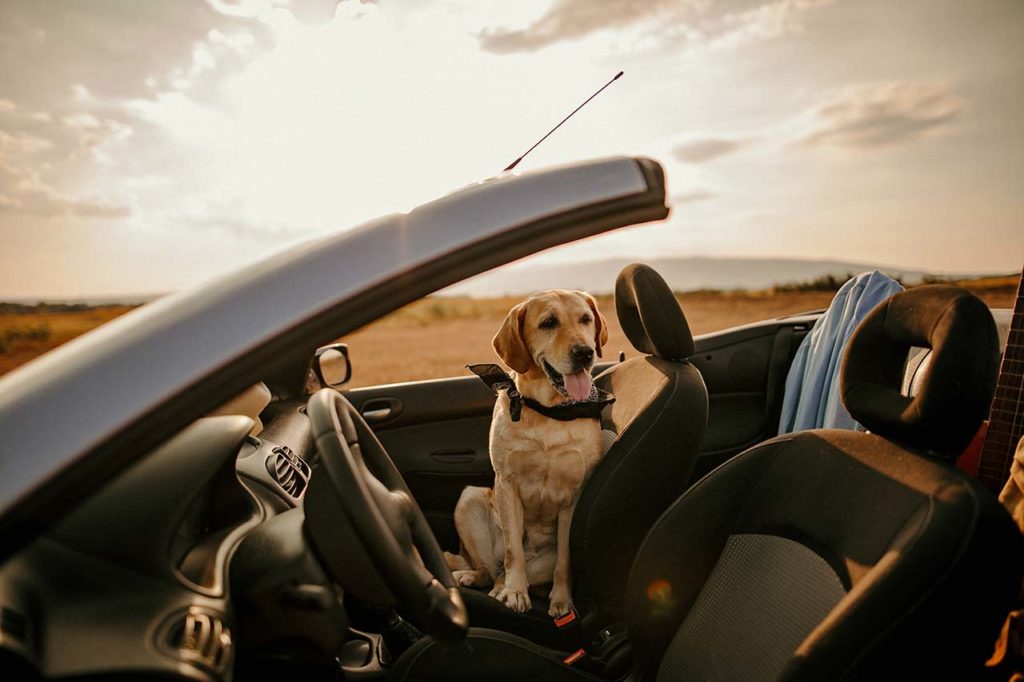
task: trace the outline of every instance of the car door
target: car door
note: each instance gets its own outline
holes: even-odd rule
[[[468,485],[492,486],[494,476],[488,454],[488,435],[494,395],[477,377],[468,376],[354,389],[345,394],[372,427],[398,468],[443,547],[457,552],[458,541],[452,516],[455,504],[463,488]]]
[[[459,495],[466,485],[491,486],[494,476],[488,454],[488,434],[494,395],[476,376],[465,376],[354,389],[345,393],[371,426],[397,465],[444,548],[455,551],[459,545],[452,514]],[[776,435],[786,375],[796,349],[818,315],[812,314],[768,320],[695,338],[697,353],[690,359],[703,374],[709,395],[709,419],[703,446],[692,477],[694,481],[735,454],[756,443]],[[595,365],[595,374],[608,367],[611,363]]]
[[[797,349],[821,311],[767,320],[695,338],[696,354],[690,359],[703,376],[709,395],[709,415],[703,443],[690,481],[695,481],[731,457],[751,446],[777,434],[787,374]]]

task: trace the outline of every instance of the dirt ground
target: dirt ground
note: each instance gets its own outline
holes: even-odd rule
[[[32,312],[26,313],[0,312],[0,375],[5,373],[62,344],[132,309],[128,306],[104,306],[69,312]]]
[[[510,307],[520,298],[479,299],[459,298],[426,298],[396,312],[342,339],[350,345],[353,368],[352,387],[453,376],[467,375],[466,364],[497,361],[490,341]],[[695,336],[768,318],[827,307],[835,292],[827,291],[765,291],[759,292],[691,292],[678,296]],[[0,312],[0,375],[59,345],[131,309],[126,306],[109,306],[68,312]],[[992,307],[1012,307],[1017,278],[1013,277],[964,282]],[[621,350],[628,356],[635,354],[616,321],[612,297],[599,297],[600,307],[609,324],[609,342],[604,351],[604,358],[616,358]]]

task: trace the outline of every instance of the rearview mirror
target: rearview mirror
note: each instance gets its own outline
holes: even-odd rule
[[[348,382],[351,377],[351,365],[349,357],[349,350],[347,344],[340,343],[321,347],[315,353],[313,364],[313,369],[321,386],[338,388]]]

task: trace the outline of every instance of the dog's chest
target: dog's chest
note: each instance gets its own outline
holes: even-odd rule
[[[517,486],[525,510],[561,507],[572,503],[586,477],[596,464],[601,454],[600,422],[592,419],[581,419],[563,422],[552,420],[524,409],[521,421],[513,423],[499,408],[496,412],[491,432],[491,455],[496,474]]]

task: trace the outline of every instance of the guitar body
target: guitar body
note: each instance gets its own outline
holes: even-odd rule
[[[987,433],[989,422],[984,420],[972,440],[957,460],[957,468],[969,475],[976,478],[978,474],[981,456]]]

